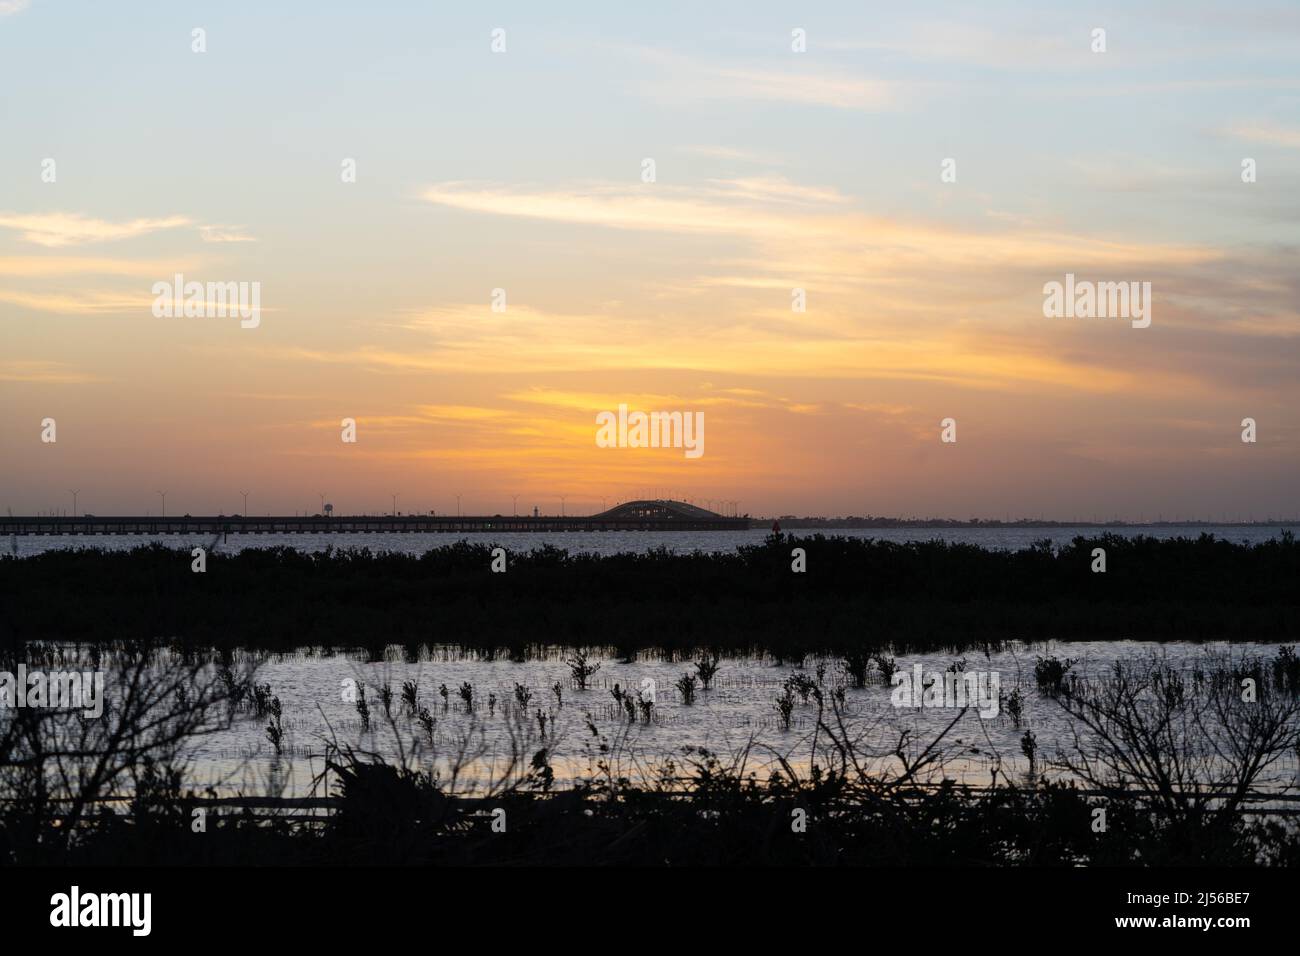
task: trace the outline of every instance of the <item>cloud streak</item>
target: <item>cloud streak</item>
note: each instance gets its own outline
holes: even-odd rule
[[[634,48],[628,53],[658,69],[658,76],[641,86],[641,93],[649,99],[674,102],[721,100],[746,100],[760,102],[779,102],[861,112],[883,112],[899,108],[904,90],[901,84],[801,61],[774,66],[770,63],[745,63],[731,64],[711,63],[656,49]]]
[[[135,238],[154,232],[188,225],[191,221],[185,216],[172,216],[160,218],[142,218],[121,222],[113,222],[76,213],[38,213],[32,214],[0,213],[0,227],[18,231],[24,240],[39,245],[52,248],[98,242],[112,242]]]
[[[1237,139],[1245,141],[1295,149],[1300,149],[1300,128],[1282,126],[1266,121],[1258,120],[1234,125],[1227,130],[1228,134]]]

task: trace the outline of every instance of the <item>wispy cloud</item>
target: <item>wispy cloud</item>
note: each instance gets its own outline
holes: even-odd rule
[[[1187,244],[1128,242],[1036,229],[977,231],[921,222],[905,222],[866,216],[844,205],[834,191],[802,188],[781,180],[740,180],[698,188],[601,184],[557,189],[513,188],[499,185],[451,182],[428,187],[421,195],[427,202],[485,214],[531,218],[620,229],[726,235],[754,240],[770,252],[760,269],[763,273],[860,275],[867,264],[876,275],[898,265],[957,268],[1046,268],[1057,269],[1067,265],[1183,265],[1220,259],[1219,251]],[[767,200],[791,198],[820,201],[804,208]]]
[[[0,213],[0,226],[20,232],[24,240],[47,247],[59,247],[94,242],[116,241],[134,238],[156,231],[188,225],[190,220],[183,216],[135,219],[123,222],[112,222],[75,213],[38,213],[30,214]]]
[[[30,6],[30,0],[0,0],[0,17],[9,16],[20,12],[26,9]]]
[[[747,163],[756,165],[777,166],[785,165],[785,161],[772,155],[739,148],[717,145],[689,145],[679,147],[679,151],[687,154],[700,156],[713,159]]]
[[[849,199],[837,190],[830,188],[804,186],[794,183],[783,177],[746,177],[734,179],[711,179],[707,182],[717,189],[721,197],[768,201],[811,203],[845,203]]]
[[[17,256],[13,257],[0,257],[0,275],[19,277],[64,277],[86,275],[98,275],[140,277],[150,277],[169,276],[192,269],[196,261],[189,259],[161,260],[145,260],[66,256]]]
[[[245,234],[243,226],[203,225],[198,228],[203,242],[216,243],[230,243],[257,242],[256,238]]]
[[[1163,375],[1116,367],[1108,355],[1052,355],[1039,339],[961,335],[943,321],[916,327],[906,336],[895,335],[888,323],[865,323],[838,308],[833,316],[814,322],[799,316],[797,337],[792,338],[790,326],[735,320],[709,326],[689,319],[667,323],[654,316],[621,317],[614,327],[608,315],[560,315],[512,306],[507,313],[493,313],[477,304],[436,310],[411,321],[411,331],[424,334],[399,348],[362,347],[334,350],[293,348],[283,351],[286,359],[366,368],[390,378],[394,372],[460,374],[533,374],[685,370],[723,374],[938,382],[975,388],[1015,391],[1027,388],[1105,393],[1125,389],[1137,392],[1193,383],[1187,376]],[[533,401],[547,392],[511,394],[511,399]],[[726,404],[746,404],[733,396]]]
[[[662,71],[640,89],[643,95],[656,100],[747,100],[785,102],[847,110],[873,112],[892,110],[899,106],[903,87],[899,84],[796,59],[781,65],[742,63],[727,65],[708,63],[658,49],[637,48],[628,52]]]
[[[1290,148],[1300,148],[1300,128],[1281,126],[1264,120],[1256,120],[1233,125],[1225,131],[1234,138],[1246,141]]]
[[[66,292],[28,292],[10,289],[0,289],[0,302],[5,302],[28,309],[65,314],[81,314],[85,315],[126,313],[142,311],[148,312],[155,297],[147,294],[135,294],[104,291]]]
[[[1027,31],[1007,29],[1004,24],[994,27],[971,22],[929,20],[886,27],[880,35],[863,39],[809,36],[810,46],[843,52],[866,52],[922,62],[952,62],[1006,70],[1024,70],[1063,69],[1082,65],[1090,54],[1088,30],[1079,31],[1073,37],[1058,30]]]
[[[558,221],[615,228],[678,232],[723,233],[732,234],[764,227],[751,222],[748,226],[737,221],[734,208],[696,190],[669,186],[658,186],[637,190],[621,185],[595,184],[557,189],[518,189],[489,184],[450,182],[428,187],[421,197],[432,203],[481,213]]]
[[[60,362],[32,360],[0,362],[0,381],[45,384],[81,384],[103,380],[96,376],[82,371]]]

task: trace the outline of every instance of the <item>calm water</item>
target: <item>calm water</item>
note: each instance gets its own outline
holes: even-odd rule
[[[780,756],[806,768],[815,724],[815,705],[796,704],[790,729],[783,728],[774,703],[795,667],[758,658],[725,659],[713,688],[687,707],[673,683],[693,666],[650,658],[625,661],[606,656],[586,692],[576,689],[560,648],[547,657],[520,663],[484,659],[449,648],[433,648],[416,663],[403,662],[397,649],[386,663],[311,651],[262,663],[258,676],[283,702],[284,753],[277,757],[265,734],[266,720],[244,720],[229,731],[204,740],[192,754],[191,783],[230,792],[261,793],[270,788],[304,795],[321,769],[327,740],[391,759],[404,752],[422,766],[435,766],[447,781],[455,753],[466,767],[457,787],[474,791],[506,774],[512,750],[528,758],[543,745],[549,749],[559,785],[594,773],[600,745],[608,745],[615,774],[641,781],[672,761],[682,771],[688,748],[705,748],[725,758],[747,750],[746,766],[762,774]],[[1056,702],[1037,693],[1033,671],[1038,654],[1081,658],[1073,673],[1097,676],[1117,661],[1159,653],[1189,668],[1208,651],[1227,651],[1224,644],[1096,642],[1055,645],[1019,645],[986,658],[976,651],[965,654],[967,671],[997,672],[1002,692],[1022,691],[1025,709],[1019,726],[1005,713],[988,720],[969,710],[945,742],[954,758],[944,772],[973,783],[987,783],[994,768],[1014,774],[1027,768],[1020,744],[1026,729],[1036,734],[1041,762],[1072,746],[1073,730]],[[764,540],[766,530],[742,532],[486,534],[231,535],[217,550],[288,546],[311,552],[331,546],[418,553],[464,539],[526,551],[544,544],[594,553],[640,552],[656,547],[717,552]],[[879,683],[845,691],[849,730],[879,757],[883,769],[898,769],[891,755],[903,731],[912,733],[912,746],[924,746],[956,713],[945,709],[902,710],[891,706],[889,685]],[[1022,529],[835,529],[823,533],[891,541],[940,540],[1015,550],[1045,539],[1059,545],[1100,528],[1062,527]],[[177,548],[212,545],[211,539],[176,536],[88,536],[12,538],[19,556],[66,547],[129,548],[154,539]],[[1283,526],[1137,527],[1113,529],[1113,533],[1166,538],[1210,533],[1225,540],[1252,543],[1275,538]],[[628,722],[610,694],[615,685],[635,691],[653,682],[656,704],[652,723]],[[402,685],[407,680],[418,682],[420,702],[436,719],[433,744],[399,704]],[[897,659],[898,667],[943,671],[964,655],[929,655]],[[344,697],[350,682],[366,687],[374,726],[363,731],[354,704]],[[1270,785],[1297,784],[1297,758],[1292,753],[1271,777]],[[395,728],[385,724],[378,688],[386,683],[393,689]],[[1232,653],[1274,657],[1276,644],[1233,644]],[[838,661],[825,660],[826,689],[845,683]],[[515,703],[515,683],[527,686],[533,695],[526,710]],[[465,682],[474,688],[474,709],[469,713],[457,692]],[[819,661],[809,657],[801,670],[813,678]],[[550,689],[557,681],[564,689],[561,705]],[[543,732],[536,721],[539,709],[547,721]],[[437,691],[444,683],[449,691],[446,703]]]
[[[576,552],[607,554],[644,551],[662,547],[681,552],[725,552],[742,545],[761,543],[769,531],[756,529],[745,531],[496,533],[460,534],[292,534],[258,535],[234,534],[216,544],[216,550],[230,552],[249,548],[292,547],[307,552],[333,548],[360,548],[416,554],[464,540],[473,543],[498,544],[517,551],[531,550],[546,544]],[[1277,537],[1282,528],[1297,528],[1294,524],[1266,525],[1180,526],[1096,528],[1071,526],[1048,528],[929,528],[793,530],[796,535],[822,534],[900,542],[938,540],[979,545],[984,548],[1018,550],[1045,539],[1059,546],[1078,536],[1095,536],[1105,530],[1125,536],[1147,535],[1158,538],[1197,537],[1204,532],[1232,542],[1257,543]],[[211,547],[213,536],[157,535],[102,535],[98,536],[14,536],[5,545],[22,557],[52,549],[86,547],[106,549],[127,549],[155,541],[177,548]]]
[[[712,689],[685,706],[673,682],[693,666],[678,661],[598,659],[601,666],[586,692],[577,690],[559,649],[549,658],[520,662],[481,659],[450,648],[434,647],[419,662],[404,662],[397,648],[386,662],[366,662],[360,658],[306,654],[263,664],[258,677],[282,700],[287,743],[278,759],[264,733],[265,721],[250,720],[205,742],[194,754],[193,779],[226,791],[261,792],[267,782],[285,786],[290,793],[304,794],[323,763],[321,756],[327,739],[390,758],[415,752],[420,766],[436,766],[447,780],[452,755],[466,752],[468,769],[458,788],[480,791],[487,780],[503,777],[513,748],[528,758],[542,745],[549,746],[558,783],[591,774],[601,740],[615,751],[616,772],[637,780],[649,777],[671,759],[681,769],[689,748],[706,748],[726,758],[749,748],[748,766],[763,774],[779,754],[806,768],[817,705],[796,703],[790,729],[784,729],[774,704],[787,677],[799,669],[814,679],[821,660],[826,689],[846,683],[837,660],[808,657],[801,668],[753,658],[724,659]],[[994,766],[1015,774],[1027,768],[1020,741],[1027,729],[1037,736],[1040,762],[1073,745],[1072,728],[1060,706],[1037,692],[1033,671],[1036,655],[1079,658],[1072,673],[1099,676],[1118,660],[1161,654],[1187,670],[1207,654],[1230,650],[1226,644],[1097,642],[1017,646],[995,654],[931,655],[897,658],[900,669],[922,663],[926,672],[943,670],[964,657],[967,671],[997,672],[1003,694],[1020,689],[1025,705],[1019,726],[1004,712],[986,720],[970,709],[947,739],[946,748],[955,756],[945,773],[973,783],[987,783]],[[879,754],[882,766],[898,769],[891,755],[903,730],[912,733],[911,752],[924,747],[958,712],[951,708],[900,709],[892,706],[890,685],[878,683],[846,691],[847,727],[868,752]],[[633,690],[653,686],[656,704],[652,723],[628,722],[610,693],[615,685]],[[420,701],[437,720],[431,748],[419,723],[404,715],[400,702],[402,682],[417,681]],[[345,698],[351,681],[366,688],[373,723],[370,732],[362,729],[353,703]],[[1297,759],[1293,752],[1271,777],[1270,784],[1297,783]],[[395,728],[385,723],[377,688],[386,682],[393,688]],[[1231,653],[1273,658],[1276,644],[1232,644]],[[525,713],[515,702],[515,683],[527,686],[533,694]],[[470,713],[457,692],[464,682],[473,686],[474,708]],[[535,720],[539,709],[548,719],[544,740]],[[561,706],[550,688],[558,681],[564,688]],[[445,707],[438,690],[444,683],[449,691]]]

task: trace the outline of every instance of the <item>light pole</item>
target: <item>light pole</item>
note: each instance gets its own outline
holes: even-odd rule
[[[461,495],[457,493],[456,497],[457,503],[457,514],[458,518],[461,517]]]
[[[399,497],[398,493],[391,493],[392,503],[392,516],[396,518],[396,502],[398,497]]]
[[[239,492],[242,496],[244,504],[244,509],[242,513],[245,518],[248,514],[247,509],[247,504],[249,492],[247,491]]]
[[[517,516],[517,500],[520,495],[516,494],[512,496],[512,510],[513,516]]]
[[[562,507],[561,512],[562,517],[564,517],[566,513],[565,510],[566,495],[561,495],[560,498]]]
[[[161,516],[165,518],[165,491],[155,491],[160,495],[162,500],[161,509]]]
[[[321,492],[317,492],[320,498],[321,504],[321,513],[323,516],[324,512],[325,498],[325,493]]]
[[[73,503],[73,517],[75,518],[77,515],[77,500],[78,490],[71,490],[70,493],[72,495]]]

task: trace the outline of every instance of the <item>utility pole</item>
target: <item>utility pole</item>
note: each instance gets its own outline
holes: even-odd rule
[[[512,496],[512,512],[513,516],[517,516],[517,500],[519,496],[517,493]]]
[[[73,516],[74,518],[78,515],[77,508],[77,496],[79,492],[78,490],[71,490],[70,493],[72,495],[73,503]]]
[[[560,498],[561,502],[561,515],[563,518],[566,514],[565,509],[565,503],[567,496],[561,494]]]
[[[391,494],[392,502],[392,516],[396,518],[396,501],[399,496],[396,492]]]
[[[161,517],[165,517],[165,491],[155,491],[160,495],[162,500],[161,509]]]
[[[456,494],[457,506],[457,514],[458,518],[462,516],[461,507],[461,494]]]
[[[239,493],[243,496],[244,508],[242,514],[245,517],[249,516],[248,515],[247,507],[249,491],[243,491]]]

